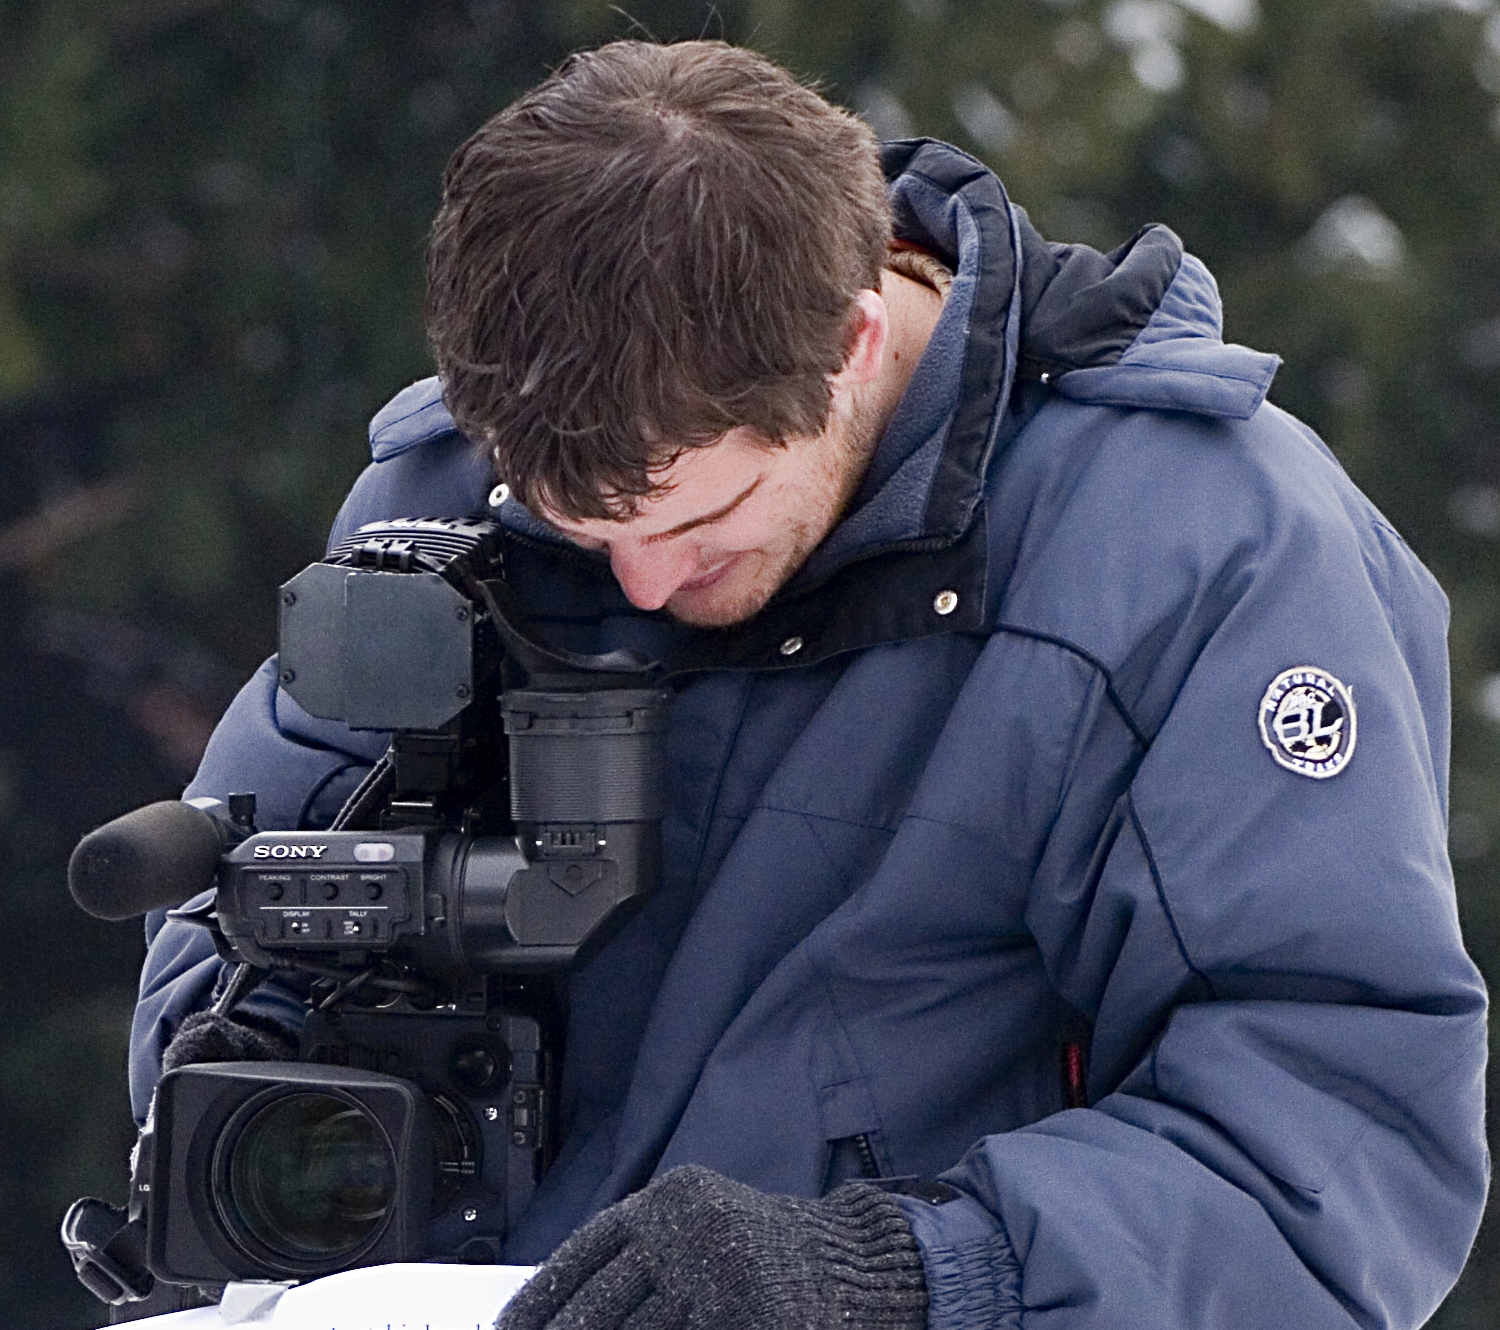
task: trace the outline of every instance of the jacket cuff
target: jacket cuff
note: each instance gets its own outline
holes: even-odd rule
[[[839,1188],[812,1207],[818,1269],[835,1293],[834,1304],[850,1324],[899,1330],[916,1330],[925,1323],[926,1294],[924,1265],[903,1211],[888,1194],[874,1187],[856,1183]]]
[[[928,1301],[928,1330],[970,1330],[980,1325],[990,1330],[1020,1330],[1023,1307],[1021,1295],[1021,1268],[1009,1239],[997,1217],[967,1195],[937,1204],[911,1196],[898,1195],[893,1198],[901,1207],[919,1247],[926,1278]]]

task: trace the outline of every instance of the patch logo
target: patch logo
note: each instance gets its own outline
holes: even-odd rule
[[[1336,775],[1346,767],[1355,749],[1357,734],[1356,713],[1351,690],[1335,677],[1316,667],[1302,666],[1282,672],[1272,681],[1261,701],[1257,719],[1262,740],[1276,762],[1284,768],[1315,779],[1325,779]]]

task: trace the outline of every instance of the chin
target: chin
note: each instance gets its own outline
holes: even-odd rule
[[[711,628],[729,627],[747,621],[762,609],[786,578],[752,579],[731,578],[698,592],[679,592],[667,601],[665,609],[676,620],[694,627]]]
[[[802,566],[821,536],[814,540],[805,528],[799,527],[794,530],[792,539],[772,547],[751,552],[720,581],[696,591],[679,589],[663,607],[676,620],[694,627],[721,628],[741,624],[754,617]]]
[[[675,597],[665,607],[668,614],[677,621],[694,627],[707,628],[717,628],[730,627],[744,622],[753,617],[771,598],[767,595],[748,602],[737,601],[726,603],[693,603],[689,601],[678,603]]]

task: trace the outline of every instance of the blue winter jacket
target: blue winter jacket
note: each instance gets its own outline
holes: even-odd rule
[[[943,1178],[963,1194],[943,1204],[901,1197],[925,1258],[932,1330],[1416,1327],[1459,1274],[1484,1202],[1485,992],[1461,945],[1445,840],[1449,718],[1442,592],[1308,429],[1264,401],[1276,360],[1222,342],[1215,283],[1162,227],[1110,255],[1043,242],[984,167],[947,146],[914,140],[885,149],[898,234],[941,256],[957,274],[938,328],[848,516],[764,612],[734,631],[692,631],[629,606],[600,557],[571,547],[510,501],[493,512],[510,529],[509,576],[545,634],[577,650],[633,644],[668,662],[675,679],[663,883],[644,910],[571,980],[560,1155],[505,1250],[508,1261],[537,1262],[582,1221],[674,1165],[697,1162],[769,1191],[814,1196],[860,1172]],[[324,825],[384,742],[310,717],[282,693],[268,664],[229,709],[189,794],[257,790],[263,826]],[[400,394],[372,425],[373,463],[353,488],[333,535],[390,515],[462,515],[482,508],[494,479],[425,381]],[[131,1059],[136,1112],[144,1115],[164,1042],[185,1013],[204,1004],[220,970],[201,932],[154,920]],[[1326,672],[1349,690],[1340,769],[1297,768],[1286,732],[1263,731],[1259,710],[1273,680],[1299,665]],[[1081,1021],[1092,1027],[1085,1108],[1066,1108],[1059,1061]],[[294,1022],[290,1000],[262,989],[261,1010]]]

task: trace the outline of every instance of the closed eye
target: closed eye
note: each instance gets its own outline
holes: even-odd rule
[[[666,531],[645,537],[642,542],[647,544],[664,542],[694,529],[720,521],[729,515],[748,499],[761,483],[763,476],[758,476],[748,487],[719,509],[681,523]]]
[[[678,524],[665,531],[639,538],[643,545],[661,544],[689,532],[724,520],[740,507],[756,490],[764,479],[763,475],[757,477],[742,491],[720,508]],[[584,549],[602,552],[608,551],[611,543],[608,538],[578,532],[554,522],[555,528],[570,540]]]

